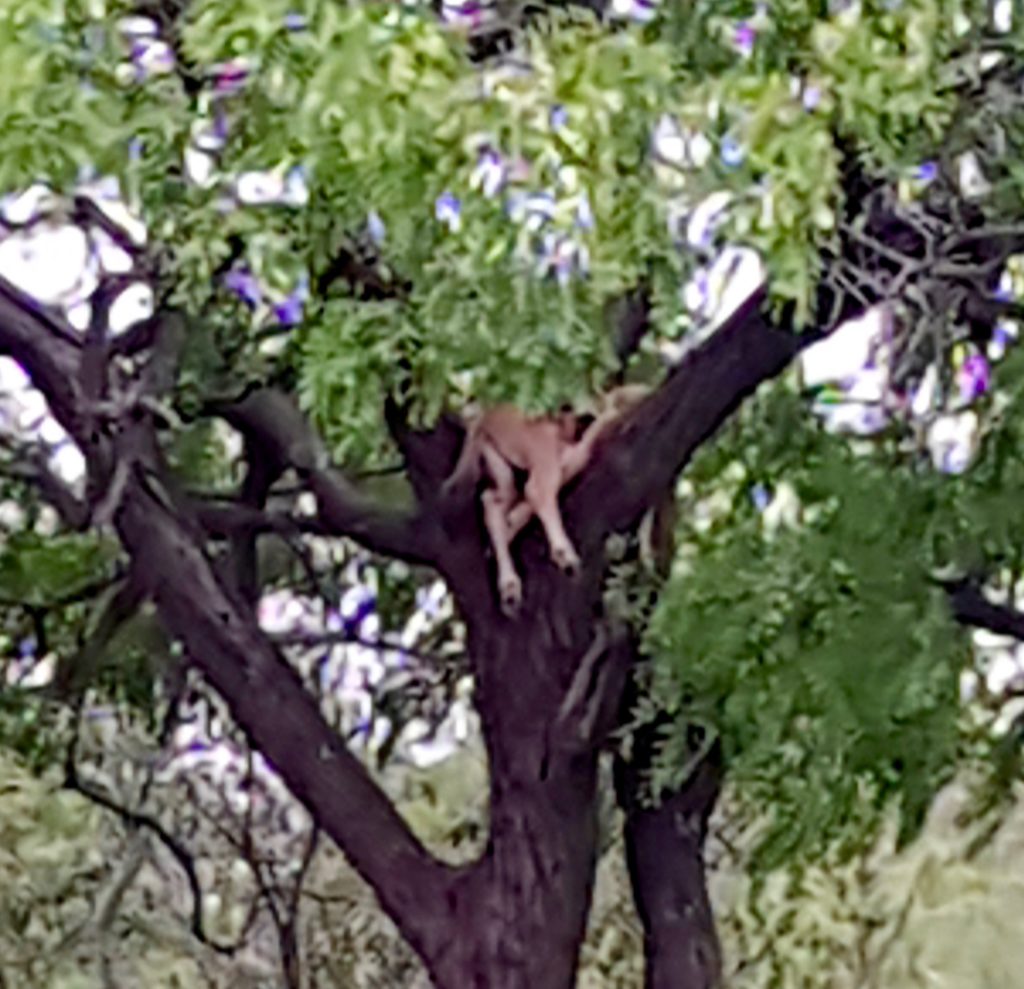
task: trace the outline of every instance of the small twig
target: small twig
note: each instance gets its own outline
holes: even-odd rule
[[[0,435],[0,446],[9,450],[16,459],[13,463],[7,464],[0,468],[0,473],[36,486],[42,497],[59,515],[62,521],[69,529],[80,531],[88,526],[88,508],[56,474],[48,467],[44,450],[36,444],[21,443],[10,437]]]
[[[237,951],[237,945],[222,945],[211,939],[205,932],[202,915],[202,891],[192,857],[183,844],[158,821],[148,815],[133,811],[86,784],[79,777],[75,760],[75,742],[69,747],[65,765],[65,786],[99,806],[114,813],[131,829],[145,829],[151,832],[169,852],[183,872],[190,890],[192,901],[190,924],[191,933],[202,943],[219,953],[229,955]]]

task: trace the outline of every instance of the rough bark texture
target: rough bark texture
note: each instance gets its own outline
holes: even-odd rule
[[[170,636],[184,643],[189,659],[223,696],[237,722],[365,879],[430,970],[439,989],[570,989],[595,873],[596,755],[617,711],[633,647],[600,613],[605,536],[630,529],[662,497],[692,454],[760,384],[778,374],[807,340],[763,318],[759,293],[675,369],[658,391],[638,407],[562,500],[566,523],[584,564],[574,582],[555,572],[534,525],[515,550],[526,593],[521,618],[509,622],[497,609],[476,503],[442,504],[437,493],[457,454],[462,428],[448,418],[427,434],[408,429],[395,402],[388,405],[387,420],[404,455],[417,506],[402,512],[364,498],[333,465],[290,398],[268,387],[215,410],[245,434],[250,470],[239,500],[228,506],[181,492],[159,452],[156,411],[142,399],[157,399],[173,385],[184,321],[165,312],[111,341],[97,322],[84,342],[65,322],[0,280],[0,351],[21,363],[88,460],[90,499],[78,500],[37,464],[32,467],[41,491],[73,529],[112,523],[132,564],[121,602],[129,608],[148,594]],[[469,630],[469,650],[491,772],[491,833],[481,860],[458,870],[444,866],[427,853],[362,766],[330,729],[297,675],[258,627],[252,613],[258,594],[257,534],[297,530],[301,520],[276,518],[264,508],[272,478],[292,469],[318,503],[318,517],[301,521],[306,531],[354,538],[373,551],[435,567],[447,578]],[[617,769],[618,796],[627,815],[627,851],[635,896],[645,932],[649,988],[708,989],[718,976],[718,956],[700,854],[707,818],[717,796],[720,768],[713,753],[654,810],[638,801],[640,776],[650,761],[650,747],[641,737],[636,761]],[[1020,247],[1019,238],[976,237],[968,230],[956,251],[985,266],[958,314],[983,330],[998,313],[990,297],[1001,259]],[[383,279],[344,248],[315,282],[321,293],[340,278],[361,298],[400,297],[408,286]],[[974,584],[950,586],[951,605],[959,619],[1024,637],[1024,616],[987,603]],[[913,258],[925,251],[922,227],[891,215],[877,196],[864,232]],[[856,208],[882,185],[848,147],[840,175],[846,201]],[[150,358],[134,394],[112,392],[108,361],[116,353]],[[822,287],[816,306],[822,328],[835,326],[862,304]],[[642,298],[623,317],[616,346],[622,357],[634,350],[647,322]],[[143,4],[173,41],[185,0]],[[526,19],[554,5],[606,9],[606,0],[541,0],[516,7]],[[475,58],[504,48],[512,29],[506,25],[473,40]],[[215,569],[206,542],[227,538],[231,567]],[[187,93],[198,93],[202,78],[180,56],[177,70]],[[980,216],[956,214],[953,228],[974,227]],[[123,608],[100,626],[115,629]],[[885,270],[891,249],[875,261]]]
[[[326,724],[303,684],[255,623],[251,605],[254,589],[237,570],[216,570],[207,551],[207,539],[242,528],[234,544],[240,557],[252,559],[252,533],[276,530],[277,522],[261,509],[266,479],[253,480],[240,503],[226,512],[180,490],[158,447],[155,416],[146,405],[112,394],[102,415],[81,380],[83,348],[7,286],[0,285],[0,348],[23,363],[89,461],[94,490],[110,489],[102,505],[132,562],[132,581],[155,602],[166,629],[227,701],[237,722],[374,889],[441,989],[569,989],[573,983],[595,872],[597,754],[618,713],[632,647],[601,613],[604,537],[613,529],[628,529],[656,501],[692,452],[760,382],[782,370],[799,345],[790,334],[766,326],[756,298],[685,362],[605,447],[563,503],[567,526],[583,557],[582,574],[571,580],[555,569],[535,525],[516,548],[526,593],[521,616],[510,621],[499,612],[476,500],[440,505],[437,492],[458,451],[460,428],[448,419],[427,434],[408,430],[394,405],[387,412],[420,504],[406,512],[368,502],[329,463],[307,423],[284,394],[260,389],[223,411],[276,473],[290,466],[318,499],[317,531],[351,536],[378,550],[435,566],[446,577],[467,623],[469,651],[491,773],[490,837],[480,861],[456,870],[434,860],[417,841],[379,788]],[[631,810],[628,837],[631,867],[648,939],[656,986],[675,984],[669,944],[710,928],[698,856],[702,832],[677,823],[699,819],[714,797],[691,788],[654,814]],[[153,359],[143,383],[156,399],[173,379],[173,333],[157,324],[152,333]],[[695,920],[675,916],[695,906]],[[80,509],[97,517],[96,503]],[[701,962],[700,947],[686,955]]]
[[[645,982],[646,989],[713,989],[721,981],[721,954],[707,888],[703,854],[708,822],[720,790],[722,765],[717,744],[700,759],[688,778],[674,791],[660,793],[658,803],[652,806],[642,800],[645,773],[652,761],[657,726],[648,726],[637,735],[631,760],[616,759],[615,776],[617,796],[626,815],[625,836],[627,863],[638,913],[644,930]],[[700,740],[694,739],[694,747],[699,749]]]

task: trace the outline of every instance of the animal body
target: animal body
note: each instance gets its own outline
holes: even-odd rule
[[[460,457],[445,485],[446,492],[479,479],[482,466],[493,485],[482,493],[485,526],[495,551],[499,600],[506,614],[514,614],[522,599],[522,584],[511,556],[510,544],[535,513],[544,528],[553,561],[566,573],[574,573],[579,568],[579,557],[566,532],[558,504],[559,490],[586,467],[593,455],[595,446],[608,427],[646,393],[646,388],[626,386],[605,395],[599,413],[578,438],[579,418],[567,409],[555,416],[530,417],[512,405],[499,405],[483,413],[470,423]],[[515,469],[527,474],[522,499],[518,494],[515,481]]]

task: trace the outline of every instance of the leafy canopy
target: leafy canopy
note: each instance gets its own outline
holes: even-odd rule
[[[893,182],[927,158],[953,155],[974,135],[959,114],[957,88],[978,66],[968,58],[988,19],[987,5],[973,0],[917,0],[859,4],[830,15],[818,3],[784,0],[765,11],[721,0],[670,6],[653,24],[612,30],[582,13],[561,14],[531,29],[516,60],[482,70],[471,63],[464,39],[416,6],[277,0],[198,0],[190,5],[176,56],[186,73],[142,77],[132,72],[131,47],[118,23],[127,5],[0,0],[0,190],[43,179],[68,190],[82,167],[117,175],[158,246],[164,293],[196,316],[181,390],[201,394],[211,381],[268,376],[263,330],[225,286],[224,271],[238,262],[282,287],[307,279],[312,297],[285,353],[306,407],[349,461],[373,456],[384,445],[380,399],[403,386],[427,419],[453,398],[507,399],[536,410],[589,394],[611,368],[604,305],[645,276],[655,297],[655,339],[690,330],[680,289],[698,259],[677,247],[679,219],[712,191],[730,193],[733,206],[721,233],[763,253],[772,298],[807,320],[823,253],[836,248],[841,145]],[[780,392],[754,406],[696,469],[691,483],[734,507],[728,523],[688,530],[689,564],[666,589],[649,635],[665,698],[680,717],[719,731],[738,775],[781,794],[774,848],[802,847],[833,831],[866,789],[876,801],[897,793],[913,822],[957,751],[956,672],[966,653],[932,577],[942,565],[998,559],[1020,543],[1013,505],[1019,486],[1013,418],[993,440],[973,477],[939,485],[896,456],[868,462],[815,432],[792,395]],[[404,290],[371,302],[318,281],[340,248],[365,227]],[[307,207],[241,205],[230,197],[233,175],[300,166],[310,189]],[[768,533],[748,502],[747,485],[790,485],[803,507],[802,527]],[[185,151],[208,126],[226,132],[212,182],[189,183],[180,169]],[[1020,171],[1007,165],[1000,202],[1020,209]],[[1005,160],[1023,143],[1018,120],[1003,133]],[[668,116],[671,154],[651,143]],[[216,90],[231,61],[239,83]],[[1004,50],[1020,54],[1021,37],[1010,35]]]
[[[250,74],[237,91],[212,100],[209,89],[186,92],[178,75],[133,76],[117,3],[57,5],[6,0],[0,6],[0,189],[44,178],[65,187],[82,165],[117,174],[168,252],[165,268],[173,300],[226,325],[212,343],[238,374],[266,374],[240,307],[229,320],[202,308],[225,288],[216,277],[241,237],[248,266],[284,284],[310,276],[315,296],[293,341],[305,400],[340,451],[363,456],[379,448],[381,395],[405,383],[423,415],[432,416],[455,394],[546,409],[593,391],[611,366],[603,306],[644,274],[653,282],[659,334],[675,337],[689,325],[678,288],[696,260],[674,244],[674,218],[715,189],[733,194],[726,234],[760,250],[771,272],[770,292],[805,318],[817,278],[818,252],[834,243],[839,135],[893,174],[919,162],[941,139],[954,111],[949,62],[965,23],[980,23],[984,5],[938,0],[859,6],[827,18],[816,2],[773,4],[770,18],[744,4],[708,1],[668,10],[653,24],[612,30],[585,13],[558,15],[531,30],[517,58],[531,70],[472,66],[463,36],[440,25],[424,5],[206,1],[190,4],[179,56],[191,78],[201,82],[230,60],[244,58]],[[312,198],[308,208],[223,208],[224,182],[201,189],[176,179],[198,114],[228,126],[220,176],[256,169],[305,167]],[[408,297],[368,303],[338,291],[320,297],[315,284],[344,235],[365,225],[368,209],[382,221],[386,262],[411,288]],[[653,167],[650,138],[665,114],[710,142],[711,154],[690,169]],[[445,195],[458,203],[458,223],[434,214]],[[489,187],[485,169],[497,159],[504,170],[502,189]]]

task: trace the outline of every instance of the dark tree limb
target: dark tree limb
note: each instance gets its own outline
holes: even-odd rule
[[[765,300],[763,290],[756,293],[702,345],[687,354],[661,387],[634,410],[604,447],[569,498],[568,516],[581,520],[585,542],[597,541],[610,531],[628,531],[664,493],[695,450],[763,383],[781,373],[808,340],[787,329],[771,325],[760,310]]]
[[[51,408],[88,457],[98,454],[131,464],[124,490],[112,512],[114,524],[145,593],[154,600],[168,635],[181,639],[190,658],[225,699],[253,747],[263,752],[291,789],[374,889],[413,947],[426,957],[437,950],[444,928],[438,923],[451,870],[430,857],[360,762],[330,728],[299,677],[260,630],[244,601],[219,581],[203,549],[203,529],[174,496],[172,478],[162,479],[164,469],[150,418],[127,414],[114,436],[96,434],[83,414],[76,351],[49,330],[48,320],[10,300],[0,284],[0,351],[14,355],[49,399]],[[335,481],[321,465],[321,455],[297,411],[287,401],[257,407],[274,418],[265,432],[297,468],[319,481],[321,503]],[[386,550],[410,534],[390,517],[386,526],[378,516],[352,508],[344,482],[340,482],[342,505],[335,512],[359,532],[377,537]]]
[[[210,535],[217,538],[229,538],[241,532],[257,534],[307,534],[325,536],[333,534],[319,518],[294,515],[286,512],[257,508],[231,501],[195,496],[189,496],[191,507],[204,530]]]
[[[245,438],[245,460],[247,467],[240,494],[241,506],[262,515],[271,488],[287,467],[286,462],[264,444],[259,437],[250,435]],[[241,527],[234,530],[229,537],[231,566],[234,583],[240,593],[250,605],[255,604],[259,596],[261,586],[258,564],[257,544],[259,530],[254,527]]]
[[[645,806],[636,799],[638,787],[636,775],[644,766],[626,765],[621,759],[616,762],[616,781],[619,798],[626,812],[625,835],[627,864],[639,916],[644,929],[645,989],[716,989],[721,979],[721,954],[708,893],[703,854],[709,818],[720,791],[722,768],[720,752],[716,745],[678,789],[662,794],[656,806]]]
[[[34,385],[46,396],[52,411],[72,436],[81,436],[83,398],[77,378],[80,354],[80,341],[68,326],[0,276],[0,327],[2,331],[1,350],[20,364],[29,373]]]
[[[629,759],[617,753],[613,769],[617,799],[626,817],[624,832],[627,862],[634,898],[644,931],[645,989],[716,989],[721,977],[721,953],[708,892],[704,862],[704,849],[709,819],[720,792],[723,772],[722,754],[718,741],[706,746],[704,738],[690,738],[690,750],[695,753],[693,768],[678,786],[658,792],[650,791],[650,775],[665,717],[644,724],[634,732]],[[626,721],[641,689],[634,674],[624,697],[623,716]]]
[[[181,638],[190,657],[211,683],[231,703],[232,713],[252,743],[281,772],[290,789],[345,852],[356,869],[374,887],[383,904],[415,947],[422,951],[433,948],[432,937],[448,870],[430,857],[363,766],[326,723],[297,673],[287,664],[256,625],[248,609],[218,582],[189,525],[185,525],[151,489],[140,468],[136,468],[117,519],[118,533],[146,580],[168,632]]]
[[[614,353],[619,367],[617,378],[620,384],[623,379],[626,366],[639,349],[643,339],[651,327],[650,319],[651,309],[649,294],[646,286],[642,286],[616,300],[609,308],[613,324],[612,332]]]
[[[402,455],[407,476],[421,504],[429,508],[437,500],[439,489],[454,467],[464,437],[465,427],[455,415],[444,415],[431,429],[415,429],[409,424],[406,407],[390,395],[385,403],[385,418],[390,433]]]
[[[947,583],[945,585],[953,616],[959,623],[985,629],[994,633],[1008,636],[1024,642],[1024,612],[1005,605],[994,604],[987,599],[977,583],[966,579]]]
[[[370,550],[415,563],[432,563],[436,555],[437,527],[419,511],[385,507],[361,494],[339,471],[331,467],[322,444],[304,417],[285,394],[273,389],[258,389],[237,402],[212,409],[246,436],[258,441],[274,460],[292,467],[316,497],[320,519],[329,534],[353,538]]]

